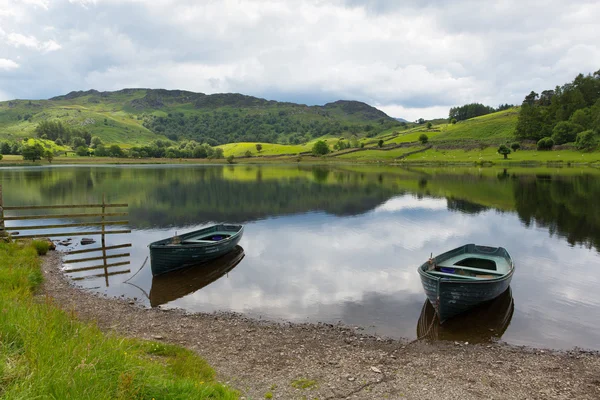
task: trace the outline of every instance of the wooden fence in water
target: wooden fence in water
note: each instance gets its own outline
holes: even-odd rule
[[[101,245],[85,249],[66,251],[67,256],[85,254],[84,258],[67,258],[62,261],[67,264],[102,261],[102,264],[67,269],[63,272],[71,273],[93,271],[103,269],[103,273],[72,278],[74,280],[81,280],[92,277],[105,277],[107,287],[109,285],[108,276],[130,273],[130,269],[109,272],[109,268],[128,265],[130,261],[116,261],[125,257],[129,257],[130,253],[107,254],[107,251],[131,247],[131,243],[106,246],[106,235],[131,233],[131,229],[107,229],[107,227],[123,226],[129,224],[128,220],[109,220],[110,217],[128,217],[128,211],[107,212],[107,210],[127,208],[129,204],[107,204],[103,193],[101,203],[83,204],[35,206],[5,206],[3,198],[2,187],[0,183],[0,238],[9,236],[13,240],[26,239],[101,235]],[[69,219],[69,223],[57,223],[11,226],[6,226],[5,221],[55,220],[56,219]],[[68,212],[64,214],[36,214],[37,212],[57,209],[73,210],[101,209],[101,212]],[[84,228],[97,226],[99,230],[78,230],[51,232],[58,229],[73,228]],[[21,234],[21,231],[36,231],[36,234]],[[32,211],[34,215],[20,215],[20,213]],[[102,253],[94,256],[88,257],[89,253]],[[90,218],[100,219],[91,222]],[[6,210],[11,215],[5,216]]]

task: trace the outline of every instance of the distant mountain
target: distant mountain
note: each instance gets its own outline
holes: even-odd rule
[[[190,139],[214,145],[242,141],[281,143],[303,143],[322,136],[371,137],[383,131],[399,125],[398,121],[366,103],[356,101],[340,100],[320,106],[310,106],[288,102],[279,102],[236,93],[206,94],[182,90],[142,89],[129,88],[111,92],[101,92],[96,90],[76,91],[46,100],[14,100],[0,103],[0,138],[22,138],[32,136],[38,123],[44,120],[59,120],[68,127],[75,129],[84,129],[108,143],[140,144],[159,138]]]
[[[393,118],[396,120],[400,122],[408,123],[409,121],[402,118]]]

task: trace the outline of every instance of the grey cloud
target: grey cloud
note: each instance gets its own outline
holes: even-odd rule
[[[0,84],[3,92],[22,98],[41,98],[92,87],[99,90],[110,90],[135,86],[175,88],[207,92],[239,92],[277,100],[317,104],[340,99],[352,99],[374,104],[415,108],[447,107],[477,101],[492,105],[506,102],[519,103],[530,90],[537,91],[567,82],[580,72],[592,72],[600,62],[600,52],[594,33],[595,22],[600,18],[600,6],[590,1],[563,2],[509,1],[485,6],[469,0],[452,2],[428,1],[341,0],[331,3],[309,1],[289,2],[246,1],[231,9],[221,2],[169,1],[156,2],[99,0],[82,4],[62,0],[48,4],[48,8],[19,5],[0,16],[0,53],[3,59],[13,60],[20,68],[0,69]],[[34,37],[41,43],[57,43],[61,48],[51,52],[11,45],[6,38],[10,33]]]

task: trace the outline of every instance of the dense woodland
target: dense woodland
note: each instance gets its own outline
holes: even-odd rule
[[[451,108],[449,112],[449,116],[450,120],[454,122],[461,121],[495,112],[505,110],[515,106],[514,105],[508,104],[503,104],[496,108],[495,108],[478,103],[471,103],[459,107],[455,107]]]
[[[382,131],[402,124],[391,119],[382,117],[374,121],[358,122],[346,122],[334,118],[306,120],[299,119],[290,111],[284,110],[250,114],[236,111],[223,110],[209,113],[186,115],[182,112],[178,113],[170,113],[165,117],[151,117],[144,123],[145,127],[156,133],[163,134],[172,140],[189,139],[215,146],[216,145],[237,142],[257,142],[291,144],[305,143],[315,138],[327,135],[339,136],[346,133],[352,135],[360,134],[369,137],[375,136]]]
[[[557,87],[553,90],[544,90],[539,94],[533,91],[526,96],[522,104],[515,133],[518,139],[524,140],[545,141],[549,146],[575,142],[579,149],[592,149],[597,147],[600,136],[600,70],[592,74],[585,75],[580,74],[571,82]]]

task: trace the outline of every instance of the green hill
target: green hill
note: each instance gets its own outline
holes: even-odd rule
[[[353,101],[338,101],[321,106],[308,106],[300,104],[272,101],[240,94],[206,94],[180,90],[146,89],[124,89],[113,92],[101,92],[94,90],[73,92],[46,100],[16,100],[0,102],[0,139],[16,140],[34,136],[36,126],[43,120],[58,120],[71,129],[86,130],[93,136],[99,136],[104,143],[131,145],[146,144],[155,139],[190,140],[215,145],[238,142],[260,142],[298,145],[309,142],[314,138],[331,136],[362,137],[366,136],[373,137],[385,130],[406,125],[391,118],[381,111],[364,103]]]

